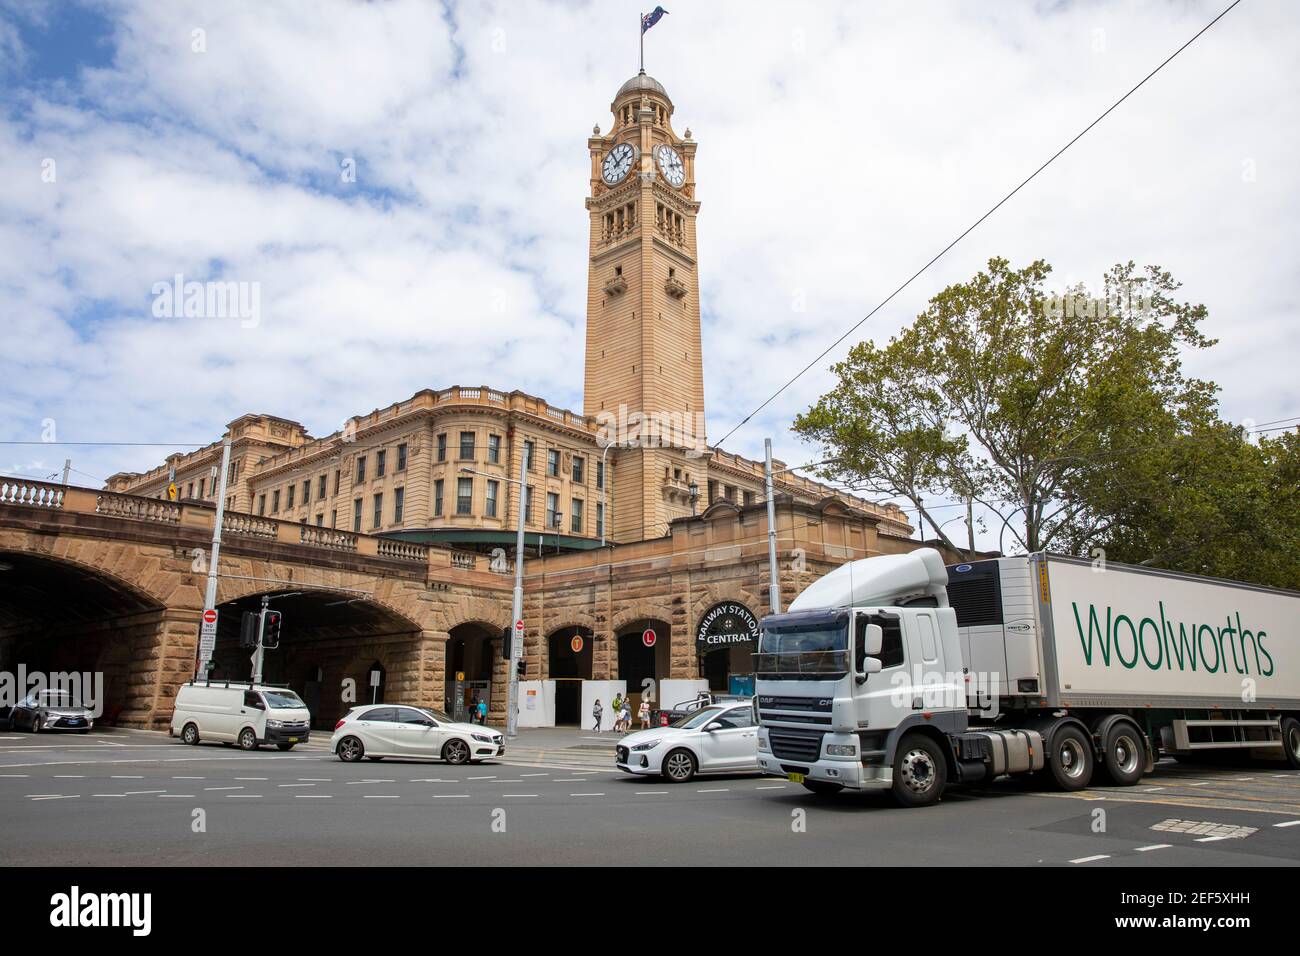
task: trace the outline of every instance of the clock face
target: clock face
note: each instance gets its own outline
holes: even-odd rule
[[[656,150],[656,157],[659,168],[665,179],[674,187],[679,187],[683,184],[685,175],[683,162],[679,154],[670,146],[665,144],[660,146]]]
[[[602,177],[606,184],[613,185],[623,180],[631,169],[635,156],[635,149],[631,144],[623,143],[613,147],[606,156],[602,164]]]

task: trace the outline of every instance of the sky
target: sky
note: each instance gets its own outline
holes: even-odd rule
[[[610,129],[612,95],[637,69],[639,4],[627,2],[182,2],[0,0],[0,441],[0,464],[0,472],[45,478],[72,458],[73,482],[95,486],[112,472],[155,467],[167,452],[218,439],[226,422],[250,410],[302,421],[314,435],[425,388],[489,384],[581,411],[590,129]],[[673,97],[675,129],[696,139],[699,259],[709,439],[719,438],[1226,6],[1227,2],[820,2],[799,4],[678,0],[646,38],[646,68]],[[1225,418],[1262,423],[1299,415],[1300,175],[1300,6],[1286,0],[1246,0],[726,443],[727,450],[760,458],[765,436],[789,464],[818,457],[788,426],[833,383],[828,366],[862,338],[882,342],[910,321],[942,287],[975,274],[994,256],[1051,262],[1059,286],[1099,280],[1118,261],[1159,264],[1183,282],[1183,296],[1207,306],[1214,349],[1188,356],[1187,371],[1219,382]],[[159,315],[159,294],[181,281],[231,281],[258,299],[225,315]]]

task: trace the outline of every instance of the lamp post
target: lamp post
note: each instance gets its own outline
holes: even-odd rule
[[[601,544],[603,548],[606,543],[606,533],[610,523],[610,513],[608,503],[608,487],[611,480],[611,475],[606,463],[609,450],[615,443],[611,441],[605,444],[602,451],[600,470],[602,499],[601,506],[602,517],[601,524]]]
[[[769,589],[769,602],[772,614],[779,614],[781,610],[780,593],[777,559],[772,458],[772,440],[768,437],[765,441],[765,490],[768,525]]]
[[[518,662],[522,657],[524,631],[522,625],[524,551],[525,547],[525,509],[527,490],[526,477],[528,465],[528,444],[521,444],[519,479],[500,479],[519,485],[520,491],[517,513],[515,578],[513,592],[511,625],[513,633],[510,645],[511,650],[508,663],[507,704],[507,736],[512,739],[517,738],[519,677]],[[460,472],[475,475],[482,474],[467,467],[461,467]],[[500,476],[484,476],[496,478]]]

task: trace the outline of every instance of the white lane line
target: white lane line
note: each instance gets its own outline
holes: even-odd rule
[[[1204,837],[1196,838],[1195,842],[1216,842],[1232,838],[1227,836],[1208,836]]]
[[[1141,792],[1155,792],[1163,790],[1167,788],[1160,786],[1154,786],[1152,787],[1142,788]]]
[[[714,789],[701,789],[694,792],[701,793],[710,793],[729,792],[729,788],[718,788]]]
[[[444,799],[465,798],[469,798],[470,795],[466,794],[459,794],[449,795],[443,794],[445,795],[434,795],[434,799]]]
[[[333,795],[323,794],[299,794],[294,797],[300,799],[331,799]]]
[[[1109,855],[1095,855],[1086,857],[1069,860],[1068,862],[1072,864],[1080,864],[1092,862],[1109,858]]]
[[[203,776],[173,776],[172,779],[177,780],[203,780],[207,778]]]
[[[588,792],[584,793],[570,793],[569,796],[574,797],[603,797],[605,793]]]
[[[541,773],[535,773],[521,774],[520,776],[523,778],[549,776],[549,772],[543,772]]]
[[[7,778],[26,778],[30,775],[24,774],[0,774],[0,777]]]
[[[82,779],[85,775],[80,774],[72,775],[68,774],[62,775],[57,775],[57,774],[52,777],[58,779]]]
[[[1238,777],[1233,779],[1238,782],[1247,782],[1252,781],[1256,778],[1252,777]]]
[[[241,786],[228,786],[224,787],[204,787],[205,792],[212,791],[218,791],[241,790],[246,789]]]
[[[262,798],[262,794],[245,794],[227,793],[225,798]]]
[[[109,779],[143,779],[143,775],[111,775]]]
[[[298,780],[304,782],[332,782],[332,778],[295,778]]]
[[[1279,774],[1270,775],[1274,778],[1290,778],[1294,777],[1294,774],[1288,773],[1283,773]]]
[[[468,780],[492,780],[497,778],[493,774],[488,776],[473,776],[465,778]]]
[[[123,794],[118,794],[98,793],[90,795],[93,797],[116,797],[118,798],[126,796]]]
[[[1172,845],[1166,844],[1154,844],[1135,848],[1135,852],[1144,852],[1167,848],[1168,848]]]
[[[767,790],[784,789],[785,785],[780,785],[757,786],[753,789],[757,790]]]
[[[168,791],[162,790],[148,790],[144,791],[134,791],[126,792],[122,795],[145,795],[166,793]]]
[[[190,794],[170,794],[164,793],[159,795],[159,799],[175,798],[194,799],[194,795]]]
[[[1273,826],[1277,828],[1286,828],[1296,826],[1300,826],[1300,820],[1292,820],[1276,823]]]
[[[634,795],[659,795],[666,794],[670,791],[636,791]]]
[[[502,794],[502,798],[516,798],[535,797],[539,796],[536,794]]]
[[[559,782],[563,783],[570,782],[586,782],[586,778],[567,778],[563,779],[558,779],[552,782]]]
[[[293,783],[291,784],[279,784],[278,787],[283,788],[298,788],[315,786],[315,783]]]
[[[79,795],[48,795],[33,797],[33,801],[50,800],[65,799],[78,798],[81,796]]]
[[[363,795],[363,799],[400,799],[400,795]]]
[[[238,777],[238,776],[233,779],[244,781],[265,781],[269,779],[266,777]]]
[[[1194,787],[1204,786],[1209,785],[1212,781],[1198,781],[1194,782],[1191,782],[1184,784],[1185,786]]]

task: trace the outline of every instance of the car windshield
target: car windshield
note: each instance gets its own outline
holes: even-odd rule
[[[430,708],[415,708],[430,717],[437,722],[453,722],[451,717],[441,711]]]
[[[710,706],[702,709],[679,719],[670,725],[672,727],[689,729],[703,726],[725,711],[723,707]]]
[[[305,708],[303,701],[292,691],[284,690],[263,690],[263,695],[268,705],[274,709],[282,709]]]
[[[766,626],[760,634],[758,651],[755,655],[755,670],[758,675],[779,678],[796,678],[806,675],[818,675],[823,678],[848,672],[848,629],[846,620],[838,620],[771,625]]]
[[[79,706],[72,696],[65,692],[53,691],[45,691],[38,694],[37,701],[41,706],[54,707],[74,707]]]

